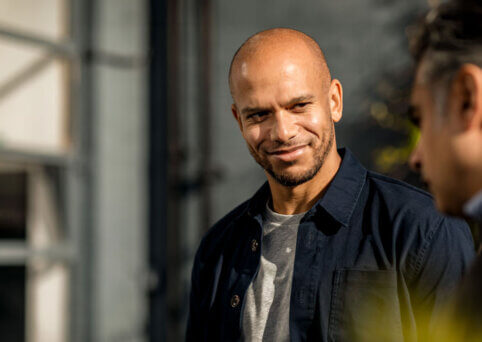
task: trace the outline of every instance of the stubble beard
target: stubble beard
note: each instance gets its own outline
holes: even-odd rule
[[[287,172],[280,171],[276,172],[268,159],[262,157],[252,149],[252,147],[248,145],[250,153],[258,164],[275,179],[275,181],[284,186],[293,187],[309,181],[319,172],[332,148],[334,141],[334,128],[333,124],[329,124],[329,129],[324,131],[323,134],[320,145],[314,150],[314,162],[311,168],[302,173],[294,174]]]

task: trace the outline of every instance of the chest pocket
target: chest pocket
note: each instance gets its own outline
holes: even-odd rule
[[[330,341],[403,341],[403,336],[399,303],[397,292],[397,280],[395,271],[373,270],[353,270],[345,269],[335,271],[328,333]]]

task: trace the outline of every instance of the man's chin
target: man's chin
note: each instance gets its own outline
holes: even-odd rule
[[[284,186],[292,187],[300,185],[312,180],[319,170],[312,169],[302,172],[278,172],[268,169],[267,172],[275,181]]]
[[[288,187],[293,187],[298,186],[305,183],[309,181],[311,179],[306,178],[302,178],[288,177],[285,175],[272,175],[272,178],[279,184]]]

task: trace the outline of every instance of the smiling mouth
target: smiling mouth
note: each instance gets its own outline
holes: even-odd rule
[[[297,146],[285,149],[281,149],[275,150],[268,152],[268,154],[276,159],[286,162],[291,162],[297,159],[304,152],[306,145],[300,145],[302,146]]]
[[[299,150],[305,147],[305,145],[300,145],[302,146],[297,146],[285,149],[280,149],[269,152],[267,153],[274,155],[278,155],[291,153],[295,151]]]

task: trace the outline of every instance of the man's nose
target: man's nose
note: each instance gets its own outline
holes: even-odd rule
[[[283,112],[285,111],[281,111],[275,115],[273,125],[271,129],[271,140],[275,141],[284,142],[288,141],[296,136],[297,128],[293,120],[288,113]]]
[[[418,142],[411,154],[409,160],[409,164],[411,169],[414,171],[419,173],[421,171],[422,163],[421,155],[420,150],[420,142]]]

